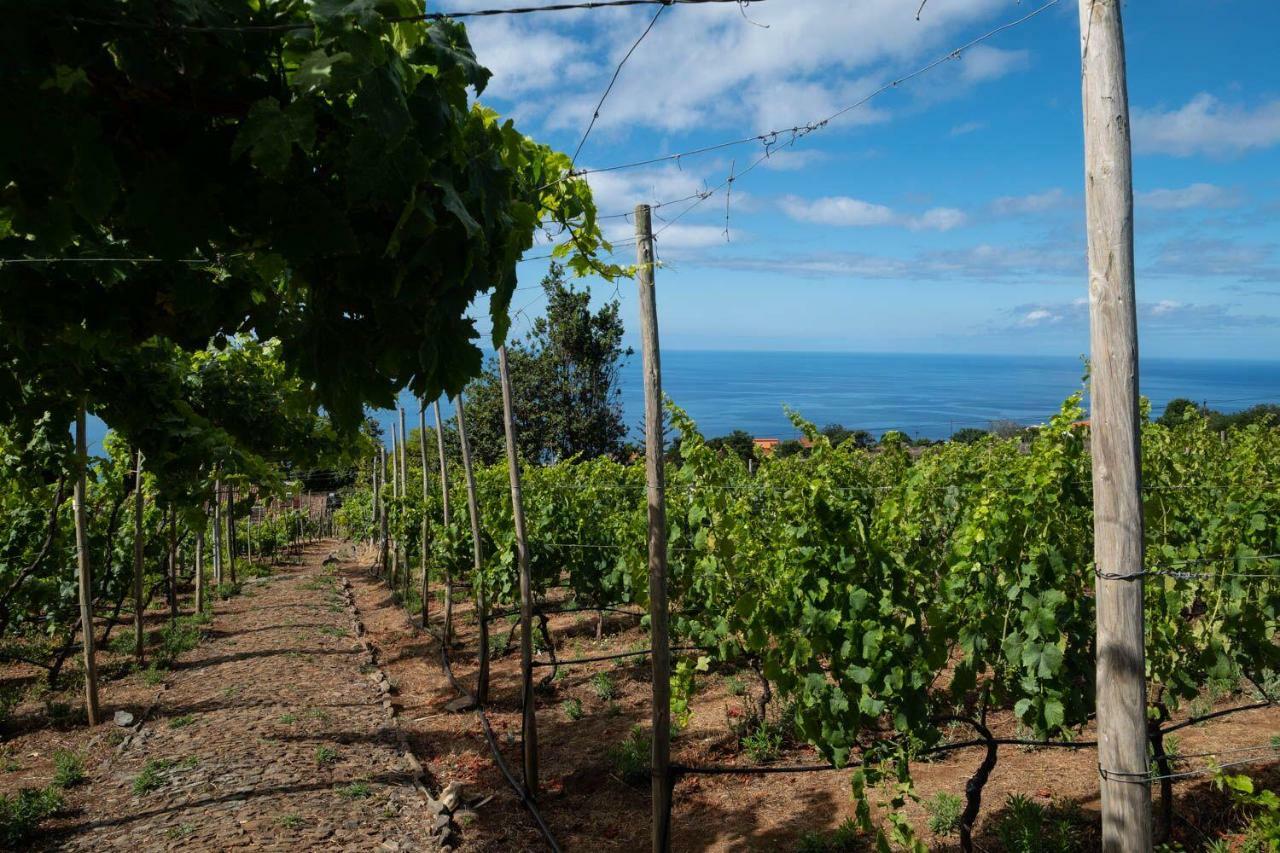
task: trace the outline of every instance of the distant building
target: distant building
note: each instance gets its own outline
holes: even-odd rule
[[[781,440],[776,438],[758,438],[753,438],[753,445],[758,452],[763,455],[772,455],[781,443]]]

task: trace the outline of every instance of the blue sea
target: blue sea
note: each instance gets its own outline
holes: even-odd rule
[[[1066,397],[1081,388],[1082,362],[1076,357],[675,350],[662,353],[663,391],[689,412],[709,438],[740,429],[759,437],[789,438],[797,434],[783,411],[786,405],[820,426],[834,422],[879,434],[895,428],[915,437],[941,439],[964,427],[986,428],[996,419],[1028,424],[1041,423],[1056,411]],[[1140,364],[1140,388],[1158,415],[1170,398],[1187,397],[1222,411],[1236,411],[1260,402],[1280,402],[1280,362],[1164,359],[1151,358]],[[626,421],[635,436],[643,435],[641,358],[637,352],[622,372],[621,385]],[[416,423],[417,402],[404,398],[411,423]],[[377,413],[389,433],[391,412]]]

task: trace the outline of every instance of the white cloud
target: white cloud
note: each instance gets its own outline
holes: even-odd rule
[[[668,9],[626,64],[600,117],[592,142],[605,140],[622,128],[642,126],[676,132],[712,126],[757,130],[816,120],[852,102],[892,78],[922,65],[1008,12],[1008,0],[966,0],[938,5],[920,20],[903,0],[861,0],[834,8],[831,0],[785,0],[751,7],[749,17],[769,28],[756,27],[731,5],[684,6]],[[519,109],[555,128],[584,128],[614,68],[652,18],[652,10],[615,10],[593,14],[567,12],[510,19],[477,19],[467,23],[480,60],[496,72],[487,97],[520,98]],[[953,85],[910,89],[913,97],[934,97],[930,92],[945,91],[947,96],[1026,67],[1028,53],[981,45],[932,73]],[[841,117],[840,126],[888,118],[879,101]],[[480,8],[490,0],[455,0],[456,9]]]
[[[1280,325],[1280,318],[1268,315],[1236,313],[1233,305],[1206,303],[1186,303],[1167,299],[1149,303],[1139,303],[1137,309],[1140,331],[1144,328],[1153,331],[1211,331],[1232,328],[1268,328]],[[1075,329],[1087,329],[1090,320],[1088,302],[1079,299],[1069,303],[1033,303],[1014,306],[1005,312],[1006,320],[1001,329],[1006,331],[1042,328],[1049,326],[1059,326]]]
[[[919,215],[900,214],[887,206],[844,196],[828,197],[809,200],[792,195],[780,199],[780,205],[785,213],[795,220],[817,224],[844,227],[899,226],[914,230],[928,230],[947,231],[966,224],[969,219],[964,212],[954,208],[940,207],[930,209]]]
[[[968,121],[955,126],[949,131],[949,136],[956,137],[969,134],[984,129],[987,123],[980,121]]]
[[[991,205],[992,213],[1003,216],[1015,216],[1041,213],[1064,207],[1069,201],[1068,197],[1060,188],[1054,188],[1040,193],[1021,196],[1003,196],[995,199]]]
[[[1169,211],[1208,207],[1213,208],[1221,208],[1233,206],[1238,200],[1235,194],[1223,188],[1207,183],[1195,183],[1183,188],[1171,189],[1158,189],[1136,193],[1135,200],[1138,205],[1154,210]]]
[[[1181,156],[1204,154],[1220,156],[1241,154],[1249,150],[1267,148],[1280,142],[1280,98],[1262,103],[1251,109],[1245,106],[1225,104],[1210,94],[1200,93],[1179,109],[1164,111],[1156,109],[1134,110],[1132,118],[1134,147],[1139,153],[1159,153]]]

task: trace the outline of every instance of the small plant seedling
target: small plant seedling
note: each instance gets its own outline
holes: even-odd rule
[[[67,788],[78,784],[84,780],[85,776],[83,757],[78,753],[70,750],[59,749],[54,752],[53,757],[55,769],[52,784],[60,788]]]
[[[649,737],[640,725],[635,725],[631,730],[627,738],[611,749],[609,754],[620,777],[629,784],[641,784],[649,778],[651,742]]]
[[[564,701],[561,706],[567,718],[571,720],[576,720],[581,719],[584,715],[583,707],[581,701],[576,698],[571,698]]]
[[[306,712],[307,717],[318,720],[322,722],[326,722],[330,719],[328,712],[322,709],[317,708],[311,709]]]
[[[164,682],[167,672],[166,670],[162,669],[154,662],[143,672],[143,682],[148,686],[157,686]]]
[[[783,739],[780,727],[766,721],[758,725],[741,739],[742,748],[753,762],[759,764],[776,760],[780,755]]]
[[[34,837],[39,824],[62,808],[62,796],[53,785],[42,789],[24,788],[12,795],[0,795],[0,845],[8,849],[21,849],[23,845]]]
[[[177,729],[186,727],[194,723],[194,716],[190,715],[184,715],[170,719],[168,726],[172,729]]]
[[[357,799],[368,798],[372,793],[371,789],[367,782],[361,781],[356,781],[344,786],[340,786],[336,789],[340,795],[349,799]]]
[[[297,717],[293,714],[287,713],[280,716],[278,720],[281,724],[290,725],[297,721]]]
[[[733,675],[725,679],[726,688],[731,695],[738,696],[742,696],[746,694],[746,686],[739,676]]]
[[[598,698],[605,701],[613,700],[617,694],[617,690],[614,682],[611,676],[606,672],[600,672],[593,676],[591,680],[591,685],[593,690]]]
[[[924,807],[929,817],[928,826],[931,832],[938,836],[949,836],[959,831],[963,810],[963,800],[958,796],[941,790],[932,798],[924,803]]]
[[[279,823],[282,827],[290,829],[299,829],[305,825],[305,821],[300,815],[294,814],[283,815],[279,820]]]
[[[318,746],[315,753],[316,762],[321,765],[331,765],[337,762],[339,756],[336,749],[327,745]]]
[[[162,774],[172,766],[172,762],[166,759],[148,759],[139,774],[132,783],[132,790],[135,795],[142,796],[161,787],[167,783],[167,778]]]
[[[167,837],[175,840],[188,837],[195,832],[195,825],[190,823],[183,823],[177,826],[169,828],[166,833]]]

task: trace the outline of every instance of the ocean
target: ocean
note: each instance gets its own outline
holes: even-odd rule
[[[662,353],[663,391],[695,419],[705,436],[712,437],[740,429],[758,437],[790,438],[798,435],[784,413],[784,405],[820,426],[834,422],[879,434],[894,428],[915,437],[941,439],[964,427],[986,428],[997,419],[1037,425],[1056,412],[1065,398],[1081,388],[1083,366],[1078,357],[674,350]],[[1222,411],[1236,411],[1260,402],[1280,402],[1280,362],[1151,358],[1140,364],[1140,390],[1150,399],[1156,416],[1172,398],[1187,397]],[[638,351],[623,370],[620,383],[626,421],[636,438],[643,435],[643,417],[641,359]],[[404,401],[411,424],[416,424],[417,403],[406,394]],[[379,411],[375,415],[389,432],[393,414]]]

